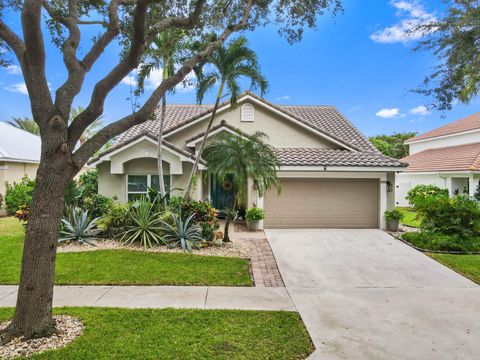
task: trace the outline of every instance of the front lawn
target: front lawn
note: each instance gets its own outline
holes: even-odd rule
[[[29,358],[33,359],[217,359],[305,359],[314,350],[310,338],[298,314],[293,312],[242,311],[226,310],[137,309],[90,308],[63,308],[54,310],[58,314],[67,314],[80,318],[85,326],[84,334],[63,349],[45,352]],[[9,319],[13,313],[13,309],[0,309],[0,320]]]
[[[427,255],[458,272],[475,282],[480,284],[480,255],[461,255],[439,254],[431,253]]]
[[[461,252],[467,253],[470,252],[480,252],[480,238],[475,237],[463,238],[459,236],[447,235],[425,231],[423,232],[410,232],[402,234],[402,238],[411,244],[423,250],[438,251]]]
[[[195,255],[176,253],[153,253],[123,250],[102,250],[89,252],[71,253],[57,253],[56,284],[61,285],[199,285],[222,286],[253,286],[247,259]],[[23,228],[15,218],[0,218],[0,253],[2,257],[0,264],[0,284],[17,284],[19,280],[21,257],[24,238]]]
[[[396,209],[400,211],[404,216],[404,217],[401,221],[401,223],[407,226],[416,228],[420,227],[420,221],[417,217],[417,214],[412,208],[408,207],[397,207]]]

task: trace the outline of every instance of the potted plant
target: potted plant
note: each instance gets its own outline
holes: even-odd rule
[[[245,217],[247,222],[247,226],[250,231],[257,231],[259,227],[259,222],[264,219],[265,215],[264,214],[264,210],[260,208],[256,207],[252,207],[247,210],[246,213]]]
[[[386,225],[387,231],[397,232],[399,228],[399,224],[400,220],[402,220],[404,216],[399,210],[395,209],[391,210],[389,210],[385,211],[384,215],[386,220]]]

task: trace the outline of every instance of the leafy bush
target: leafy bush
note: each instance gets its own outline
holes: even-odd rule
[[[25,177],[18,183],[14,182],[13,184],[6,183],[5,204],[7,209],[9,213],[13,214],[23,206],[30,207],[32,200],[32,196],[35,185],[35,181],[31,180],[27,177]]]
[[[169,248],[181,247],[184,252],[191,252],[193,248],[200,248],[199,243],[202,239],[200,229],[193,222],[195,214],[191,214],[184,222],[182,219],[181,214],[179,215],[172,214],[175,225],[172,226],[166,222],[162,222],[162,230],[165,234],[163,238]]]
[[[186,202],[183,197],[171,197],[169,205],[170,209],[173,213],[180,214],[193,214],[193,223],[199,225],[202,230],[202,235],[204,239],[210,241],[214,239],[216,231],[219,229],[220,225],[216,216],[217,212],[215,208],[214,209],[208,201],[199,201],[191,200]]]
[[[69,241],[77,241],[81,243],[86,243],[92,245],[95,245],[91,242],[97,240],[97,237],[101,230],[96,229],[96,223],[97,219],[90,220],[88,216],[88,211],[82,211],[78,212],[72,209],[71,220],[66,218],[62,219],[63,228],[60,233],[61,237],[58,241],[60,242]]]
[[[456,196],[449,198],[448,195],[442,194],[441,195],[421,197],[416,198],[415,207],[421,219],[421,223],[420,227],[424,230],[450,235],[456,235],[464,237],[474,236],[480,233],[480,208],[478,202],[464,195]]]
[[[98,174],[97,170],[90,170],[90,171],[83,173],[79,178],[79,182],[78,180],[79,185],[88,187],[93,193],[98,193]]]
[[[467,238],[456,235],[447,235],[429,231],[419,233],[415,232],[403,233],[402,238],[413,245],[424,250],[437,251],[464,252],[476,252],[480,251],[480,237],[471,237]]]
[[[423,200],[424,198],[434,196],[448,196],[448,190],[440,188],[434,185],[418,185],[408,191],[407,195],[407,199],[411,205],[415,206],[416,203]]]
[[[401,220],[404,218],[404,214],[400,211],[396,209],[392,209],[394,210],[388,210],[384,212],[384,215],[385,219],[390,220]]]
[[[129,213],[130,205],[126,204],[125,205],[113,203],[112,205],[102,217],[97,220],[97,226],[102,232],[108,236],[116,237],[120,232],[124,231],[126,226],[129,224],[130,218]]]
[[[256,207],[252,207],[247,210],[245,217],[247,221],[252,222],[257,222],[263,220],[265,217],[264,210],[260,208]]]
[[[114,203],[112,199],[99,194],[94,193],[89,196],[85,197],[81,205],[82,208],[90,213],[92,217],[100,217],[108,213],[111,208],[113,207]]]
[[[160,235],[161,228],[160,213],[156,211],[154,204],[146,199],[142,199],[131,206],[128,213],[132,224],[127,226],[127,230],[123,233],[122,240],[125,244],[129,245],[137,241],[146,249],[153,246],[154,242],[158,244],[163,241]]]

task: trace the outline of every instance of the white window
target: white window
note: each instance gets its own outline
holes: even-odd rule
[[[241,121],[246,122],[253,122],[255,113],[254,106],[251,104],[247,103],[247,104],[242,105],[241,110]]]
[[[129,202],[139,200],[143,196],[147,196],[149,188],[151,188],[158,191],[160,189],[159,182],[159,175],[127,175],[127,199]],[[164,175],[165,190],[168,192],[170,188],[171,180],[170,175]]]

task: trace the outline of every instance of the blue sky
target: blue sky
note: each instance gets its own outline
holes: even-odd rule
[[[262,68],[271,86],[265,97],[271,102],[286,104],[334,105],[367,135],[405,131],[423,132],[480,110],[480,101],[476,100],[469,105],[457,104],[443,119],[440,112],[427,112],[423,107],[429,100],[408,91],[419,85],[435,63],[435,59],[429,54],[411,52],[415,40],[409,40],[405,33],[410,24],[431,19],[441,14],[438,1],[416,0],[374,0],[368,1],[344,0],[345,13],[333,19],[328,15],[320,18],[318,31],[307,31],[301,43],[290,45],[282,38],[278,36],[274,27],[261,28],[246,34],[251,46],[258,54]],[[28,97],[24,92],[23,79],[17,68],[13,66],[7,69],[0,69],[0,95],[2,99],[0,110],[0,120],[7,120],[14,116],[30,116]],[[128,79],[112,92],[106,103],[104,122],[111,122],[131,112]],[[85,88],[75,101],[75,105],[87,105],[94,82],[112,66],[118,58],[118,47],[110,47],[87,77]],[[47,73],[52,89],[56,89],[64,79],[63,63],[57,49],[52,44],[47,44]],[[195,101],[195,94],[193,89],[179,89],[168,100],[175,103],[191,103]],[[18,31],[19,26],[16,16],[12,14],[8,19],[11,26]],[[213,92],[205,100],[206,104],[213,101]],[[150,84],[154,85],[157,79],[153,78]]]

